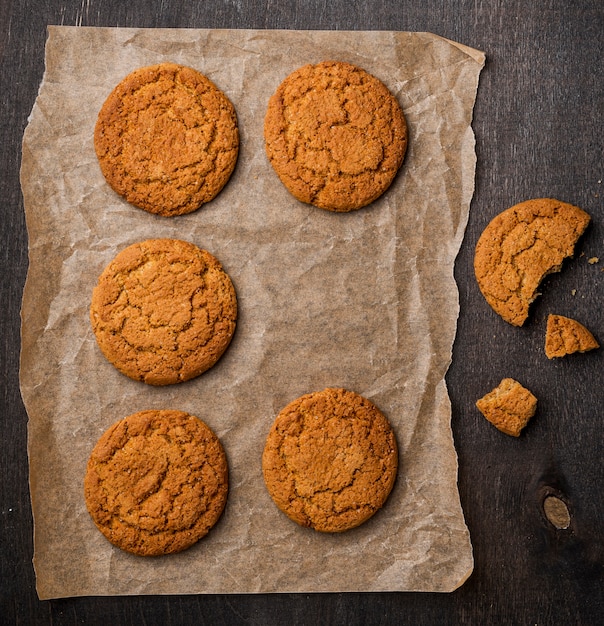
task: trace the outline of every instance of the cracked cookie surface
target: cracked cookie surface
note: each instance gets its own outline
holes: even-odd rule
[[[546,356],[550,359],[563,357],[569,354],[580,352],[585,352],[599,348],[599,345],[591,332],[579,322],[573,319],[561,315],[549,314],[547,321],[545,344],[545,350]]]
[[[89,458],[84,484],[86,506],[95,524],[111,543],[126,551],[143,556],[154,556],[179,552],[191,546],[208,533],[220,518],[226,503],[228,492],[228,466],[224,450],[218,438],[206,424],[196,417],[180,411],[168,410],[150,410],[133,414],[115,423],[100,437]]]
[[[544,198],[524,201],[500,213],[489,223],[478,240],[475,252],[474,265],[476,278],[481,291],[489,304],[505,321],[516,326],[522,326],[528,317],[530,305],[538,295],[538,286],[546,275],[560,270],[564,259],[572,255],[577,241],[589,224],[590,216],[580,208],[554,199]]]
[[[130,203],[151,213],[168,216],[190,213],[214,198],[228,181],[236,164],[239,147],[239,135],[235,109],[226,96],[207,77],[191,68],[169,62],[137,69],[127,76],[117,85],[101,107],[94,131],[94,145],[102,172],[109,185]]]
[[[387,419],[374,404],[356,393],[342,389],[328,388],[322,391],[304,395],[287,405],[277,416],[268,435],[262,459],[263,474],[268,491],[277,506],[291,519],[301,525],[323,532],[340,532],[358,526],[367,520],[383,506],[394,485],[398,466],[398,449],[394,433]]]
[[[235,330],[237,315],[237,300],[232,282],[217,259],[208,252],[188,242],[172,239],[152,239],[130,245],[119,253],[102,272],[91,297],[90,319],[97,342],[104,355],[117,369],[130,378],[153,385],[164,385],[182,382],[198,376],[213,366],[228,347]]]
[[[374,201],[388,189],[402,164],[407,146],[407,128],[405,118],[397,100],[380,80],[360,68],[344,62],[326,61],[320,64],[303,66],[288,76],[270,98],[264,124],[265,147],[269,160],[284,185],[299,200],[331,211],[344,212],[360,208]]]

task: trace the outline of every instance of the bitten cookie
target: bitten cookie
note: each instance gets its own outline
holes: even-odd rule
[[[575,244],[589,224],[590,216],[580,208],[554,199],[535,199],[522,202],[502,212],[488,224],[478,241],[475,252],[474,266],[476,278],[481,291],[489,304],[505,321],[516,326],[522,326],[529,315],[529,307],[538,295],[537,290],[543,278],[548,274],[559,271],[565,258],[572,256]]]
[[[172,410],[150,410],[133,414],[115,423],[101,436],[90,456],[84,481],[85,502],[95,525],[111,543],[126,551],[143,556],[156,556],[178,552],[190,547],[207,534],[220,518],[226,503],[228,491],[228,469],[226,456],[220,441],[207,425],[197,418],[186,413]]]
[[[324,532],[340,532],[358,526],[367,520],[383,506],[394,484],[398,465],[398,451],[394,433],[387,419],[370,401],[353,392],[342,389],[327,388],[323,391],[307,394],[288,404],[277,416],[268,435],[262,459],[264,479],[270,495],[278,507],[292,520],[303,526]]]
[[[97,342],[104,355],[117,369],[130,378],[153,385],[165,385],[186,381],[203,373],[215,364],[227,348],[235,331],[237,315],[237,300],[232,282],[217,259],[209,253],[188,242],[171,239],[153,239],[130,245],[119,253],[103,271],[93,291],[90,310],[90,319]]]
[[[548,316],[545,340],[545,350],[546,356],[550,359],[558,357],[562,357],[577,352],[584,352],[599,348],[599,344],[589,330],[576,320],[564,316],[551,314]]]
[[[521,431],[536,412],[537,398],[527,389],[518,382],[511,378],[504,378],[498,386],[475,403],[486,419],[502,432],[515,437],[519,437]]]
[[[236,164],[239,146],[238,124],[234,107],[225,95],[206,76],[191,68],[169,62],[138,69],[127,76],[114,88],[99,112],[94,134],[94,145],[102,172],[110,186],[130,203],[151,213],[168,216],[190,213],[214,198],[226,184]]]
[[[344,62],[327,61],[318,64],[303,66],[288,76],[269,100],[264,127],[265,146],[269,160],[284,185],[298,200],[329,210],[341,212],[354,210],[369,204],[382,195],[391,184],[403,161],[407,146],[407,128],[405,118],[398,102],[382,82],[362,69]]]

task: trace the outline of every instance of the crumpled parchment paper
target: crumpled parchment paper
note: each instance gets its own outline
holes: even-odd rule
[[[450,427],[450,405],[444,378],[450,362],[458,312],[458,293],[452,270],[463,236],[474,187],[475,157],[471,118],[484,54],[429,33],[95,28],[49,27],[44,77],[24,136],[21,177],[29,239],[30,265],[22,305],[21,391],[29,416],[28,447],[35,532],[34,562],[39,598],[89,595],[352,591],[451,591],[463,583],[473,569],[472,550],[457,491],[457,460]],[[113,87],[131,70],[166,60],[193,66],[214,81],[237,107],[242,147],[234,175],[218,197],[195,213],[175,218],[156,217],[127,204],[105,184],[93,149],[93,130],[99,108]],[[239,325],[232,345],[214,368],[191,382],[159,389],[125,378],[105,360],[96,344],[87,316],[91,292],[102,269],[125,245],[154,236],[188,240],[216,255],[233,280],[239,300]],[[111,546],[94,526],[85,507],[82,482],[88,457],[99,436],[116,420],[148,407],[185,410],[203,419],[222,440],[230,463],[230,495],[224,515],[208,536],[184,553],[158,558],[138,558]],[[409,126],[409,147],[403,167],[389,191],[369,207],[347,214],[332,213],[298,202],[285,190],[268,163],[263,146],[263,120],[268,98],[291,70],[329,58],[355,63],[380,78],[400,100]],[[370,398],[389,417],[397,436],[401,456],[398,479],[386,506],[361,527],[336,536],[298,527],[275,508],[262,482],[261,457],[267,433],[278,411],[297,396],[329,386],[342,386]]]

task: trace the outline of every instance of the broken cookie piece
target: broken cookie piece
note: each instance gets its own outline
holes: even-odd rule
[[[477,243],[474,262],[475,275],[480,289],[490,306],[507,322],[516,326],[522,326],[528,317],[530,305],[538,295],[538,286],[546,275],[560,270],[564,259],[573,255],[575,244],[590,223],[590,216],[580,208],[554,199],[544,198],[524,201],[500,213],[488,224]]]
[[[565,356],[577,352],[584,352],[598,348],[599,344],[589,330],[576,320],[560,315],[551,314],[548,316],[545,341],[545,350],[546,356],[550,359]]]
[[[502,432],[511,436],[518,437],[521,431],[535,413],[537,405],[537,398],[517,381],[511,378],[504,378],[497,387],[476,402],[476,405],[486,419]]]

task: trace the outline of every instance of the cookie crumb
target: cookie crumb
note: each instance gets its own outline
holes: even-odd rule
[[[588,261],[589,264],[597,264],[599,261],[599,257],[594,257],[596,256],[589,258]]]
[[[536,411],[537,399],[531,392],[514,379],[510,378],[504,378],[499,385],[476,402],[477,407],[488,421],[492,423],[497,429],[504,433],[518,438],[522,430]]]

